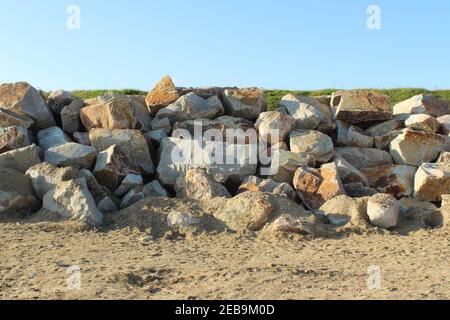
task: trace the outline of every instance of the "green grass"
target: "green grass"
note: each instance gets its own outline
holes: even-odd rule
[[[418,88],[398,88],[396,89],[375,89],[370,91],[378,92],[389,95],[391,98],[391,102],[393,105],[399,102],[410,98],[418,94],[428,94],[437,96],[450,101],[450,90],[430,90]],[[323,89],[325,90],[303,91],[273,90],[266,90],[266,100],[268,104],[268,110],[275,110],[283,96],[290,93],[297,95],[315,96],[330,95],[338,89]],[[89,99],[97,97],[108,92],[113,92],[131,95],[146,95],[147,92],[131,89],[123,89],[121,90],[76,90],[71,92],[76,96],[83,99]]]

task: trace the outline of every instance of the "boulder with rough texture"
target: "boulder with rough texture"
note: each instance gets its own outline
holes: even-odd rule
[[[365,135],[363,130],[355,126],[349,125],[341,121],[337,121],[337,144],[340,146],[345,146],[365,148],[372,148],[374,144],[374,138],[369,136]]]
[[[38,129],[44,129],[55,125],[55,121],[52,112],[38,91],[27,83],[22,82],[12,84],[10,83],[0,85],[0,109],[4,110],[6,113],[18,118],[31,119]],[[11,124],[7,126],[19,125],[17,124]],[[4,122],[11,120],[11,117]]]
[[[440,129],[442,133],[446,135],[450,135],[450,114],[437,118],[437,120],[440,125]]]
[[[144,199],[145,198],[145,194],[141,191],[138,190],[138,188],[130,190],[127,194],[126,194],[122,200],[120,207],[121,210],[129,207]]]
[[[394,106],[393,112],[396,118],[405,119],[412,114],[427,114],[436,117],[440,117],[450,113],[450,106],[448,101],[433,96],[429,96],[421,94],[399,103]]]
[[[167,216],[166,220],[169,227],[174,229],[185,228],[186,228],[197,225],[201,223],[201,218],[198,217],[190,213],[185,212],[173,211],[167,215]]]
[[[178,197],[185,197],[194,199],[198,200],[209,199],[220,197],[224,197],[229,198],[231,196],[227,189],[221,184],[216,181],[202,169],[197,168],[195,169],[191,169],[187,171],[185,176],[182,176],[178,178],[175,186],[175,190]]]
[[[31,145],[33,142],[33,138],[30,132],[26,129],[22,127],[10,127],[4,128],[0,127],[0,154],[6,152]]]
[[[368,227],[367,218],[367,198],[362,198],[354,199],[345,195],[339,195],[329,200],[318,209],[315,214],[319,217],[325,218],[327,222],[333,225],[339,226],[343,226],[349,223],[351,223],[356,226],[363,227]]]
[[[65,134],[63,130],[58,127],[52,127],[45,129],[38,132],[37,136],[38,142],[40,147],[45,151],[51,148],[71,142],[72,142],[70,138]]]
[[[295,119],[292,117],[279,112],[273,111],[261,113],[257,121],[256,122],[255,127],[258,131],[260,138],[270,144],[276,144],[284,141],[287,136],[294,126],[295,124]]]
[[[256,88],[247,88],[243,89],[228,89],[224,90],[222,99],[223,98],[225,110],[227,115],[235,117],[248,119],[251,120],[256,120],[261,113],[266,111],[267,106],[266,105],[264,94],[264,90]]]
[[[174,103],[158,111],[155,119],[161,119],[168,118],[171,124],[188,120],[192,120],[202,118],[212,119],[223,114],[224,110],[222,103],[216,95],[206,100],[192,93],[190,93],[180,98]]]
[[[372,196],[379,193],[378,191],[372,188],[366,186],[362,183],[360,182],[356,182],[358,183],[354,183],[344,184],[344,191],[345,189],[347,195],[353,198],[358,198]]]
[[[143,187],[143,191],[146,197],[152,196],[161,197],[166,197],[166,198],[170,196],[169,192],[164,188],[158,180],[154,180]]]
[[[344,159],[349,163],[356,168],[360,170],[364,168],[371,168],[383,165],[389,165],[394,163],[390,154],[384,151],[378,149],[347,147],[342,148],[336,148],[336,155]]]
[[[17,126],[23,127],[27,129],[29,129],[33,126],[34,122],[32,119],[27,116],[23,115],[19,115],[0,108],[0,127],[4,127]]]
[[[72,103],[77,98],[75,97],[69,92],[62,90],[58,90],[51,92],[51,93],[48,98],[48,105],[53,112],[57,114],[60,114],[64,108]]]
[[[0,214],[30,214],[35,212],[40,209],[40,203],[34,194],[32,187],[30,178],[17,171],[8,168],[0,167]]]
[[[84,102],[79,99],[75,99],[68,105],[63,108],[61,112],[61,118],[63,130],[68,133],[74,133],[80,130],[81,126],[80,116],[80,112],[84,107]]]
[[[24,173],[31,167],[37,164],[41,163],[40,155],[41,149],[37,146],[33,144],[33,145],[22,148],[17,149],[7,152],[0,154],[0,167],[8,168]]]
[[[431,202],[436,201],[441,201],[441,196],[445,194],[449,194],[450,190],[450,163],[440,163],[436,164],[430,163],[424,163],[418,170],[415,177],[414,197],[420,200],[429,201]]]
[[[89,131],[94,128],[109,129],[136,129],[137,122],[131,101],[127,99],[119,99],[115,98],[103,104],[88,106],[81,109],[80,114],[81,121],[86,129]]]
[[[81,145],[76,143],[68,143],[48,149],[45,153],[45,162],[61,167],[68,167],[72,166],[76,167],[81,168],[91,169],[95,161],[97,153],[94,147]]]
[[[343,184],[361,183],[365,186],[369,186],[369,182],[367,178],[361,171],[356,168],[343,158],[339,156],[336,156],[334,162],[336,164],[339,175]]]
[[[309,235],[312,234],[313,236],[316,232],[316,227],[319,222],[314,216],[306,217],[298,217],[287,214],[283,214],[272,222],[264,231],[272,233],[278,233],[280,232],[285,233],[289,233]]]
[[[73,135],[74,140],[78,143],[82,145],[89,146],[91,145],[91,142],[89,137],[89,133],[85,132],[75,132]]]
[[[437,161],[437,163],[450,163],[450,152],[442,152]]]
[[[387,229],[397,226],[398,222],[399,214],[399,203],[393,196],[385,194],[378,194],[369,198],[367,205],[367,213],[370,223],[376,227]]]
[[[322,163],[326,163],[332,159],[335,155],[335,153],[332,139],[328,136],[318,131],[295,131],[290,133],[290,143],[291,151],[295,153],[299,153],[314,157],[316,161]]]
[[[340,179],[336,165],[333,163],[322,165],[321,169],[316,169],[305,167],[301,167],[297,170],[293,181],[294,187],[297,191],[299,197],[308,209],[313,210],[317,210],[327,201],[336,196],[345,194],[345,190]]]
[[[374,125],[368,128],[366,131],[367,134],[373,137],[379,137],[387,135],[391,133],[392,132],[399,130],[403,128],[403,121],[395,119],[394,119]]]
[[[436,160],[441,152],[446,150],[448,142],[446,137],[434,134],[418,131],[406,130],[391,142],[390,147],[390,152],[394,160],[398,164],[406,164],[418,166],[425,162],[432,162]]]
[[[264,192],[271,193],[286,197],[294,200],[297,198],[295,191],[289,183],[279,183],[271,179],[262,179],[255,176],[251,176],[246,178],[240,186],[237,193],[239,194],[245,192]]]
[[[150,91],[145,99],[146,104],[151,114],[156,115],[158,111],[164,108],[178,100],[180,96],[177,89],[174,84],[170,76],[166,76],[161,79],[159,83],[154,87],[152,91]]]
[[[429,115],[423,114],[416,114],[408,117],[405,121],[405,126],[411,130],[422,131],[430,133],[436,133],[439,131],[440,127],[440,123],[433,117]]]
[[[139,175],[139,169],[123,150],[119,145],[114,145],[98,154],[96,163],[93,171],[95,176],[99,183],[105,186],[112,191],[117,190],[124,178],[130,174]]]
[[[390,104],[390,97],[386,95],[376,93],[367,91],[350,91],[340,96],[340,101],[336,111],[336,118],[351,124],[355,124],[372,121],[383,121],[392,119],[392,110]]]
[[[392,195],[397,198],[405,196],[407,197],[412,195],[414,188],[414,180],[417,169],[415,166],[403,165],[385,165],[385,166],[363,169],[362,173],[368,178],[370,187],[375,189],[381,193],[384,193]]]
[[[54,190],[50,191],[44,196],[43,203],[43,207],[51,212],[55,213],[66,219],[79,220],[93,226],[98,226],[102,224],[103,218],[103,214],[98,209],[95,201],[88,189],[86,180],[82,178],[68,181],[60,182]]]
[[[302,166],[307,166],[314,167],[316,163],[316,159],[310,155],[296,153],[281,149],[277,150],[273,153],[275,164],[275,173],[269,176],[273,180],[280,183],[287,183],[292,184],[293,178],[298,168]]]
[[[331,111],[327,118],[326,112],[329,112],[329,108],[323,105],[316,99],[311,97],[303,96],[297,96],[289,94],[282,98],[280,105],[289,115],[295,119],[295,128],[299,130],[312,130],[317,129],[322,122],[327,119],[331,118]]]
[[[380,136],[374,137],[374,142],[375,148],[385,151],[389,151],[390,145],[392,141],[405,132],[405,130],[398,130],[387,134],[383,136]]]
[[[109,197],[104,197],[97,205],[98,209],[104,214],[110,213],[114,213],[118,211],[120,211],[119,210],[113,200]]]
[[[94,129],[90,131],[89,136],[93,147],[99,152],[101,152],[109,148],[114,145],[118,145],[123,152],[131,159],[134,164],[140,168],[142,174],[153,174],[155,171],[154,165],[150,155],[149,147],[147,141],[142,133],[136,130],[120,130],[98,129]]]
[[[113,194],[117,197],[121,197],[128,193],[131,190],[137,187],[142,186],[143,186],[143,179],[141,175],[132,174],[128,174],[123,180],[120,186]]]

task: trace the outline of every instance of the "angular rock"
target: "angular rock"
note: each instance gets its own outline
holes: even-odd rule
[[[8,168],[0,167],[0,214],[31,214],[40,209],[41,205],[37,198],[35,196],[31,184],[30,178],[17,171]]]
[[[436,227],[436,224],[432,221],[438,209],[437,206],[432,203],[418,200],[413,198],[402,198],[399,202],[400,207],[398,227],[416,228]]]
[[[311,234],[315,234],[316,226],[318,222],[314,216],[308,217],[297,217],[287,214],[283,214],[270,224],[265,230],[272,233],[282,232],[283,233],[288,233],[303,234],[307,235]]]
[[[98,209],[95,201],[88,189],[86,180],[81,178],[73,180],[60,182],[54,190],[50,191],[44,196],[43,203],[43,207],[51,212],[55,213],[66,219],[79,220],[93,226],[98,226],[102,224],[103,220],[103,214]]]
[[[339,195],[329,200],[321,206],[319,210],[316,211],[316,216],[325,218],[330,224],[338,226],[343,226],[349,223],[359,227],[368,227],[367,216],[367,198],[362,198],[354,199],[344,195]]]
[[[280,149],[275,152],[274,157],[274,161],[278,164],[276,167],[276,173],[270,176],[271,179],[277,182],[282,183],[287,183],[292,184],[295,173],[299,167],[303,166],[307,166],[314,167],[316,163],[316,159],[309,155],[296,153]]]
[[[392,110],[390,104],[390,97],[386,95],[376,93],[367,91],[350,91],[340,96],[340,101],[336,111],[336,118],[351,124],[355,124],[372,121],[383,121],[392,119]]]
[[[299,197],[308,209],[313,210],[317,210],[327,201],[339,195],[345,194],[345,191],[341,182],[336,165],[333,163],[322,165],[321,169],[316,169],[305,167],[301,167],[296,171],[293,183]]]
[[[80,112],[85,106],[83,101],[79,99],[75,99],[68,105],[63,108],[61,112],[61,118],[63,130],[68,133],[74,133],[79,131],[81,127]]]
[[[414,196],[416,199],[425,201],[436,202],[441,201],[442,195],[449,194],[450,190],[450,163],[440,163],[436,164],[430,163],[425,163],[420,166],[417,172],[415,177]]]
[[[367,206],[367,213],[370,223],[375,226],[381,228],[388,229],[397,226],[398,222],[399,214],[399,203],[395,198],[390,195],[384,194],[378,194],[369,198]]]
[[[90,131],[89,136],[93,147],[99,152],[101,152],[109,148],[114,145],[118,145],[123,152],[131,159],[134,164],[140,168],[142,174],[153,174],[155,170],[150,154],[148,143],[144,136],[140,131],[134,130],[120,130],[98,129],[94,129]]]
[[[172,130],[172,126],[169,118],[161,118],[163,119],[154,118],[151,122],[151,126],[153,130],[162,130],[166,132],[166,134],[169,134]]]
[[[345,189],[347,195],[353,198],[359,198],[371,196],[378,194],[378,191],[372,188],[366,186],[362,183],[361,182],[357,182],[357,183],[344,184],[344,191]]]
[[[124,178],[130,174],[139,174],[139,169],[123,150],[119,145],[113,145],[104,151],[100,152],[97,157],[97,161],[93,172],[98,182],[111,190],[117,190]]]
[[[255,127],[258,131],[260,138],[269,143],[270,144],[276,144],[284,141],[287,136],[292,129],[295,124],[295,119],[288,115],[279,112],[271,111],[267,112],[261,113],[257,121],[256,122]],[[274,132],[275,129],[278,132]]]
[[[43,151],[47,151],[48,149],[62,145],[73,141],[58,127],[51,127],[46,129],[45,129],[38,132],[37,137],[39,145],[43,150]]]
[[[279,183],[271,179],[262,179],[255,176],[250,176],[245,179],[239,188],[237,193],[239,194],[245,192],[264,192],[271,193],[286,197],[294,200],[297,198],[294,190],[290,184],[286,183]]]
[[[425,162],[432,162],[436,160],[441,152],[446,150],[448,142],[444,136],[418,131],[407,130],[393,140],[390,145],[390,152],[394,160],[398,164],[406,164],[418,166]]]
[[[162,186],[158,180],[154,180],[143,187],[143,191],[146,197],[153,196],[160,197],[164,197],[168,198],[170,195],[168,191]]]
[[[161,129],[157,129],[159,130],[154,130],[150,131],[145,134],[145,137],[150,144],[158,147],[160,144],[162,139],[168,137],[167,133],[163,130]]]
[[[87,131],[98,128],[101,129],[136,129],[137,122],[132,103],[127,99],[117,99],[115,98],[103,104],[88,106],[80,110],[80,119]]]
[[[408,117],[405,121],[405,126],[411,130],[422,131],[430,133],[436,133],[439,131],[440,127],[440,123],[434,117],[424,114],[416,114]]]
[[[343,184],[360,183],[361,183],[365,186],[369,186],[369,182],[367,178],[361,171],[357,169],[347,161],[343,158],[339,156],[336,156],[334,162],[336,164],[339,175]]]
[[[190,198],[194,199],[199,200],[211,199],[221,197],[230,198],[231,196],[227,189],[221,184],[214,180],[211,176],[207,174],[205,170],[197,168],[198,169],[191,169],[187,171],[185,176],[182,176],[178,178],[175,186],[175,190],[178,197],[185,198]]]
[[[114,213],[118,211],[120,211],[119,210],[114,202],[108,197],[104,197],[97,205],[98,209],[104,214],[109,213]]]
[[[297,96],[289,94],[282,98],[280,103],[281,107],[285,109],[289,115],[293,117],[296,121],[295,128],[299,130],[313,130],[317,128],[327,117],[322,110],[329,110],[329,108],[321,104],[318,100],[311,97],[301,96]]]
[[[437,118],[437,122],[438,121],[440,125],[440,129],[443,135],[450,135],[450,113],[449,115],[445,115],[441,117]]]
[[[357,127],[353,126],[347,124],[342,121],[337,121],[337,144],[340,146],[346,146],[364,148],[372,148],[374,144],[374,138],[369,136],[365,135],[363,130]]]
[[[403,165],[386,165],[373,168],[362,169],[362,173],[368,178],[370,187],[375,189],[381,193],[389,194],[397,198],[400,198],[404,196],[408,197],[413,194],[415,176],[417,169],[415,166]]]
[[[366,131],[367,134],[373,137],[379,137],[387,135],[393,132],[403,128],[403,121],[394,119],[388,121],[380,123],[370,127]]]
[[[33,126],[34,122],[31,118],[27,117],[29,116],[15,114],[11,112],[9,112],[0,108],[0,127],[20,126],[24,128],[29,129]]]
[[[380,136],[374,137],[374,142],[375,148],[386,151],[388,151],[390,146],[391,142],[400,135],[406,131],[404,130],[398,130],[387,134],[383,136]]]
[[[33,138],[30,132],[26,129],[22,127],[10,127],[4,128],[0,127],[0,154],[6,152],[25,147],[31,145],[33,142]]]
[[[117,197],[121,197],[128,193],[131,190],[137,187],[142,186],[143,186],[143,179],[141,175],[129,174],[123,180],[120,186],[113,194]]]
[[[151,114],[156,115],[158,111],[164,108],[178,100],[180,96],[170,76],[165,76],[149,93],[145,99],[146,104]]]
[[[72,167],[70,166],[81,168],[91,169],[95,161],[97,153],[95,147],[86,146],[75,143],[68,143],[48,149],[45,153],[45,161],[51,164],[62,167]]]
[[[248,119],[253,120],[257,119],[261,113],[266,111],[267,106],[265,101],[264,92],[262,89],[254,88],[247,88],[245,89],[226,89],[223,93],[223,98],[225,110],[227,115],[235,117]]]
[[[344,147],[342,148],[336,148],[336,155],[344,159],[357,169],[370,168],[377,167],[377,166],[393,164],[392,158],[390,154],[384,151],[376,149],[371,149],[351,147]]]
[[[414,114],[427,114],[436,117],[440,117],[450,113],[450,106],[448,101],[433,96],[429,96],[421,94],[413,97],[405,101],[403,101],[395,105],[393,109],[393,113],[397,118],[402,119],[406,119],[409,115]]]
[[[437,161],[437,163],[450,163],[450,152],[442,152]]]
[[[8,113],[16,117],[25,117],[25,119],[31,119],[39,129],[44,129],[50,127],[55,126],[55,121],[51,111],[38,91],[27,83],[23,82],[8,84],[4,84],[0,85],[0,109],[2,109]],[[17,125],[19,124],[11,124],[7,126]]]
[[[41,163],[40,155],[41,149],[33,144],[33,145],[22,148],[17,149],[7,152],[0,154],[0,167],[8,168],[24,173],[31,167],[37,164]]]
[[[75,132],[73,135],[75,141],[80,144],[82,145],[89,146],[91,145],[91,142],[89,137],[89,133],[83,132]]]
[[[65,107],[71,104],[76,98],[69,92],[62,90],[58,90],[51,93],[48,98],[48,105],[53,112],[57,114],[60,114],[64,108]]]
[[[335,155],[333,143],[332,139],[328,136],[320,132],[316,131],[295,131],[290,133],[290,143],[291,151],[295,153],[299,153],[307,155],[314,157],[317,161],[321,163],[325,163],[331,160]]]
[[[132,189],[126,194],[122,201],[120,206],[121,210],[127,208],[144,199],[145,198],[145,194],[142,192],[135,189]]]

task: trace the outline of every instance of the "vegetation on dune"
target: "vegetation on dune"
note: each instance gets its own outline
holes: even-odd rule
[[[450,90],[430,90],[418,88],[397,88],[395,89],[370,89],[370,90],[388,95],[391,97],[391,101],[393,105],[401,101],[406,100],[418,94],[427,94],[437,96],[450,101]],[[296,95],[317,96],[330,95],[339,89],[322,89],[324,90],[302,91],[276,90],[266,90],[266,98],[268,106],[268,110],[275,110],[278,106],[279,102],[282,98],[284,96],[290,93]],[[113,92],[131,95],[146,95],[148,92],[132,89],[124,89],[120,90],[76,90],[71,93],[82,99],[90,99],[99,96],[108,92]]]

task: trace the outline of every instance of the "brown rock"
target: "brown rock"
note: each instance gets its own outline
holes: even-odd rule
[[[413,166],[405,165],[386,165],[373,168],[363,169],[362,173],[368,178],[370,187],[375,189],[381,193],[389,194],[397,198],[400,198],[404,196],[411,196],[414,189],[414,181],[417,168]]]
[[[0,127],[0,154],[6,152],[16,149],[25,147],[30,145],[33,141],[33,140],[28,130],[22,127],[10,127],[4,128]]]
[[[162,78],[152,91],[150,91],[145,100],[148,108],[151,114],[156,115],[158,111],[177,101],[180,96],[170,76],[166,76]]]
[[[227,115],[253,120],[257,119],[260,114],[265,111],[267,107],[266,104],[263,90],[256,88],[247,88],[243,89],[227,89],[224,91],[223,98],[225,110]]]

